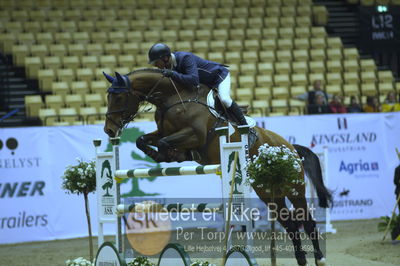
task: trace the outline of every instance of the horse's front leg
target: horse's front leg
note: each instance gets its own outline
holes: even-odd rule
[[[175,161],[180,162],[189,160],[189,161],[193,160],[191,154],[191,150],[197,148],[201,144],[199,139],[192,127],[186,127],[168,136],[164,137],[160,139],[158,144],[159,152],[167,155],[167,162],[171,162]]]
[[[140,136],[136,141],[136,146],[152,159],[157,162],[164,162],[166,159],[166,155],[161,153],[153,148],[151,146],[158,147],[158,143],[161,137],[161,136],[157,130],[153,132],[145,135]]]

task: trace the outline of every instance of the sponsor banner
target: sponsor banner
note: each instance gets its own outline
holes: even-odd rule
[[[389,214],[395,202],[393,181],[394,169],[398,162],[394,147],[400,147],[398,137],[400,133],[399,121],[400,117],[399,112],[390,114],[356,114],[334,115],[323,115],[296,117],[286,117],[278,119],[262,118],[258,120],[258,125],[266,125],[268,129],[276,132],[288,139],[294,139],[296,143],[309,147],[316,153],[322,153],[325,146],[328,150],[327,167],[329,189],[333,192],[334,200],[334,207],[331,211],[331,220],[362,219],[373,218]]]
[[[67,194],[61,187],[63,174],[67,165],[77,164],[76,158],[87,160],[95,158],[93,139],[102,139],[101,151],[112,151],[101,125],[87,126],[59,127],[37,127],[0,129],[0,244],[33,241],[37,241],[87,236],[87,229],[83,197]],[[330,213],[333,220],[374,218],[389,214],[395,202],[393,181],[394,169],[398,164],[395,147],[400,147],[400,112],[388,114],[355,114],[257,118],[257,124],[283,136],[291,143],[297,143],[311,148],[316,152],[322,152],[324,146],[328,148],[328,186],[334,193],[335,206]],[[134,197],[195,198],[212,198],[221,197],[221,180],[214,175],[158,177],[151,178],[130,179],[121,186],[122,195]],[[180,166],[196,164],[193,162],[157,164],[135,147],[135,141],[138,136],[154,131],[157,126],[152,122],[131,123],[130,128],[125,130],[121,140],[120,161],[121,169]],[[94,235],[97,231],[96,215],[97,211],[95,194],[91,194],[89,198]],[[112,235],[114,227],[109,227],[104,233]]]
[[[21,242],[23,241],[36,240],[38,236],[43,235],[45,240],[48,236],[48,231],[52,230],[50,225],[51,209],[48,199],[51,192],[51,182],[48,178],[51,174],[51,169],[45,166],[49,156],[48,135],[48,131],[38,128],[24,129],[23,135],[21,130],[13,129],[1,130],[0,139],[0,204],[1,208],[0,215],[0,243]],[[31,238],[32,234],[36,236]]]
[[[58,238],[77,237],[85,235],[87,231],[85,219],[84,203],[82,196],[68,195],[61,188],[62,181],[61,177],[67,165],[76,164],[76,157],[87,159],[93,157],[94,152],[87,148],[93,135],[98,135],[102,132],[100,127],[85,128],[51,127],[53,128],[42,127],[22,128],[1,129],[0,140],[0,203],[1,207],[0,218],[0,243],[8,243],[45,240],[52,240]],[[94,203],[94,198],[92,194],[89,199]]]

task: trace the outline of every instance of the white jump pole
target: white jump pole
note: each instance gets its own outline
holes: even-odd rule
[[[116,177],[121,179],[132,178],[154,177],[163,176],[191,175],[210,174],[214,174],[221,171],[221,168],[219,164],[215,164],[215,165],[193,166],[174,167],[166,168],[153,168],[141,169],[121,170],[117,170],[115,174]]]

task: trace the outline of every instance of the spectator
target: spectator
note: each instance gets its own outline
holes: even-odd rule
[[[324,114],[329,113],[331,112],[329,107],[326,103],[324,94],[321,92],[317,92],[316,94],[315,92],[315,97],[314,104],[310,104],[307,106],[308,114]]]
[[[310,91],[300,95],[296,96],[296,98],[302,100],[307,101],[307,104],[310,105],[314,105],[315,103],[315,94],[318,92],[322,93],[323,97],[324,95],[324,100],[325,104],[327,104],[330,97],[331,99],[332,95],[328,94],[322,89],[322,85],[321,80],[315,80],[313,86],[313,90],[310,90]]]
[[[382,112],[395,112],[400,111],[400,103],[398,103],[396,99],[396,95],[394,91],[390,91],[387,95],[385,101],[382,105]]]
[[[347,113],[347,109],[346,108],[342,102],[342,97],[338,95],[334,95],[331,102],[330,101],[329,106],[331,113]]]
[[[363,110],[360,104],[359,104],[357,96],[353,95],[350,98],[350,103],[347,108],[347,112],[350,113],[356,113],[363,112]]]
[[[366,104],[363,109],[365,113],[366,112],[381,112],[381,107],[376,96],[367,96]]]

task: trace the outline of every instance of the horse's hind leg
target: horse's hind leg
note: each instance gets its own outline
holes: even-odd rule
[[[313,245],[315,262],[317,266],[325,265],[325,259],[319,245],[319,237],[320,235],[315,221],[312,216],[308,207],[307,202],[305,197],[288,197],[293,204],[295,208],[296,213],[296,217],[300,219],[297,221],[302,223],[305,231],[309,237]]]
[[[306,255],[306,251],[305,253],[302,248],[301,241],[300,233],[298,228],[298,224],[292,219],[292,215],[288,215],[290,212],[286,205],[284,196],[273,200],[276,205],[275,211],[277,215],[277,219],[279,223],[283,226],[288,234],[290,240],[292,241],[295,253],[295,255],[298,265],[307,265]]]

